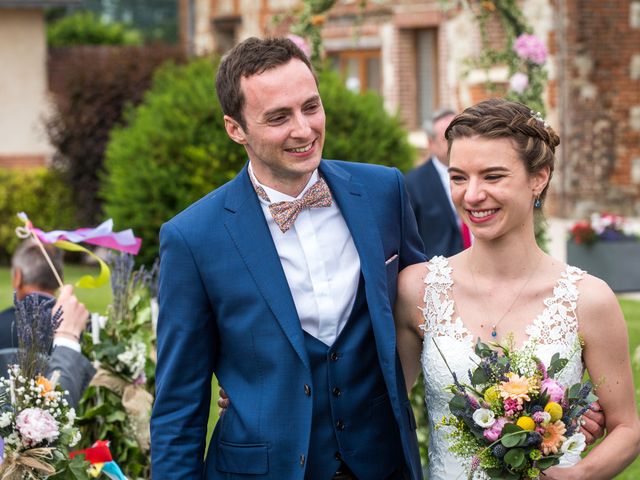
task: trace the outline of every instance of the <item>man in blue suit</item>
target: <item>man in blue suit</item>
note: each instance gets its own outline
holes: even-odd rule
[[[153,479],[397,480],[422,478],[414,421],[396,349],[392,307],[395,300],[398,271],[425,258],[400,171],[385,167],[321,159],[325,133],[325,115],[312,66],[306,56],[288,39],[249,39],[236,46],[221,63],[215,84],[224,113],[225,129],[232,140],[244,146],[250,161],[236,178],[201,199],[161,227],[157,391],[151,422]],[[205,440],[210,402],[210,380],[214,372],[232,402],[218,422],[205,457]]]
[[[425,127],[429,141],[430,158],[423,164],[408,172],[405,177],[411,203],[418,225],[418,230],[423,242],[426,256],[430,259],[435,256],[440,255],[447,257],[457,254],[469,245],[464,244],[465,232],[468,243],[470,240],[470,231],[463,232],[464,226],[456,213],[451,198],[448,169],[448,145],[444,135],[446,129],[455,116],[455,112],[449,109],[444,109],[434,113],[431,120]]]

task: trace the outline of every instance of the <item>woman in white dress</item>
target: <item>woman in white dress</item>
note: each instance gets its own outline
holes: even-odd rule
[[[422,365],[425,377],[427,409],[430,425],[429,480],[467,478],[463,461],[449,452],[445,429],[434,430],[434,426],[447,414],[450,394],[443,389],[453,381],[435,343],[459,378],[464,379],[477,360],[473,351],[476,340],[501,342],[511,335],[517,348],[535,340],[536,355],[548,365],[554,352],[571,359],[558,380],[567,386],[580,381],[585,367],[596,385],[600,404],[605,413],[607,436],[583,460],[568,468],[553,467],[545,472],[547,479],[610,479],[632,462],[639,452],[640,434],[630,363],[626,325],[616,297],[605,282],[550,257],[537,246],[534,233],[534,213],[541,208],[553,170],[555,149],[560,139],[543,120],[524,105],[493,98],[467,109],[453,120],[447,131],[452,199],[461,218],[470,228],[475,240],[470,248],[448,259],[437,257],[426,263],[408,267],[400,273],[396,314],[398,348],[408,386],[413,384]]]

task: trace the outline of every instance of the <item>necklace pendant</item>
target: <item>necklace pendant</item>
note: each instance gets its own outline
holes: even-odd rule
[[[497,334],[495,326],[493,326],[492,329],[491,335],[493,338],[497,337]]]

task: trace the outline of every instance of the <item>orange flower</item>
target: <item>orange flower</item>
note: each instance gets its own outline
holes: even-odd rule
[[[566,431],[565,424],[559,420],[553,423],[549,423],[544,427],[543,437],[541,447],[544,455],[555,454],[557,453],[559,448],[566,439],[564,435]]]
[[[53,391],[54,387],[52,383],[46,378],[42,376],[38,376],[36,380],[36,384],[37,386],[41,386],[43,387],[40,393],[40,395],[44,397],[48,394]]]
[[[481,4],[482,7],[487,10],[492,12],[496,10],[495,4],[491,1],[482,1]]]
[[[517,375],[516,373],[507,373],[508,381],[501,382],[501,384],[499,388],[502,398],[506,399],[508,398],[517,400],[520,405],[524,400],[529,401],[530,399],[529,394],[531,390],[530,380],[526,377]]]
[[[319,26],[323,25],[326,21],[326,15],[324,14],[316,14],[318,15],[313,15],[311,18],[311,24],[314,26]]]

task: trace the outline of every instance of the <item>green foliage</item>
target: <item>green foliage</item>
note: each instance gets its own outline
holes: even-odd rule
[[[223,122],[223,115],[215,94],[214,80],[217,62],[201,58],[185,66],[166,65],[158,73],[142,104],[127,116],[128,126],[114,129],[106,153],[105,165],[107,171],[102,190],[106,213],[119,225],[130,227],[143,238],[143,248],[139,259],[145,264],[158,255],[158,232],[161,224],[202,196],[233,178],[246,162],[246,151],[227,137]],[[359,96],[348,91],[334,74],[323,72],[320,78],[320,89],[327,117],[327,130],[324,157],[390,165],[405,169],[412,165],[413,151],[398,120],[387,115],[379,98],[373,95]]]
[[[24,225],[17,217],[17,213],[25,211],[35,226],[44,230],[70,228],[74,227],[75,209],[72,204],[70,191],[55,172],[44,168],[25,171],[19,170],[0,169],[0,263],[8,263],[12,253],[21,241],[15,234],[15,227]]]
[[[142,45],[142,36],[140,32],[120,22],[103,22],[96,14],[81,11],[72,15],[64,17],[51,23],[47,30],[47,37],[48,45],[52,47],[65,47],[77,45]]]

